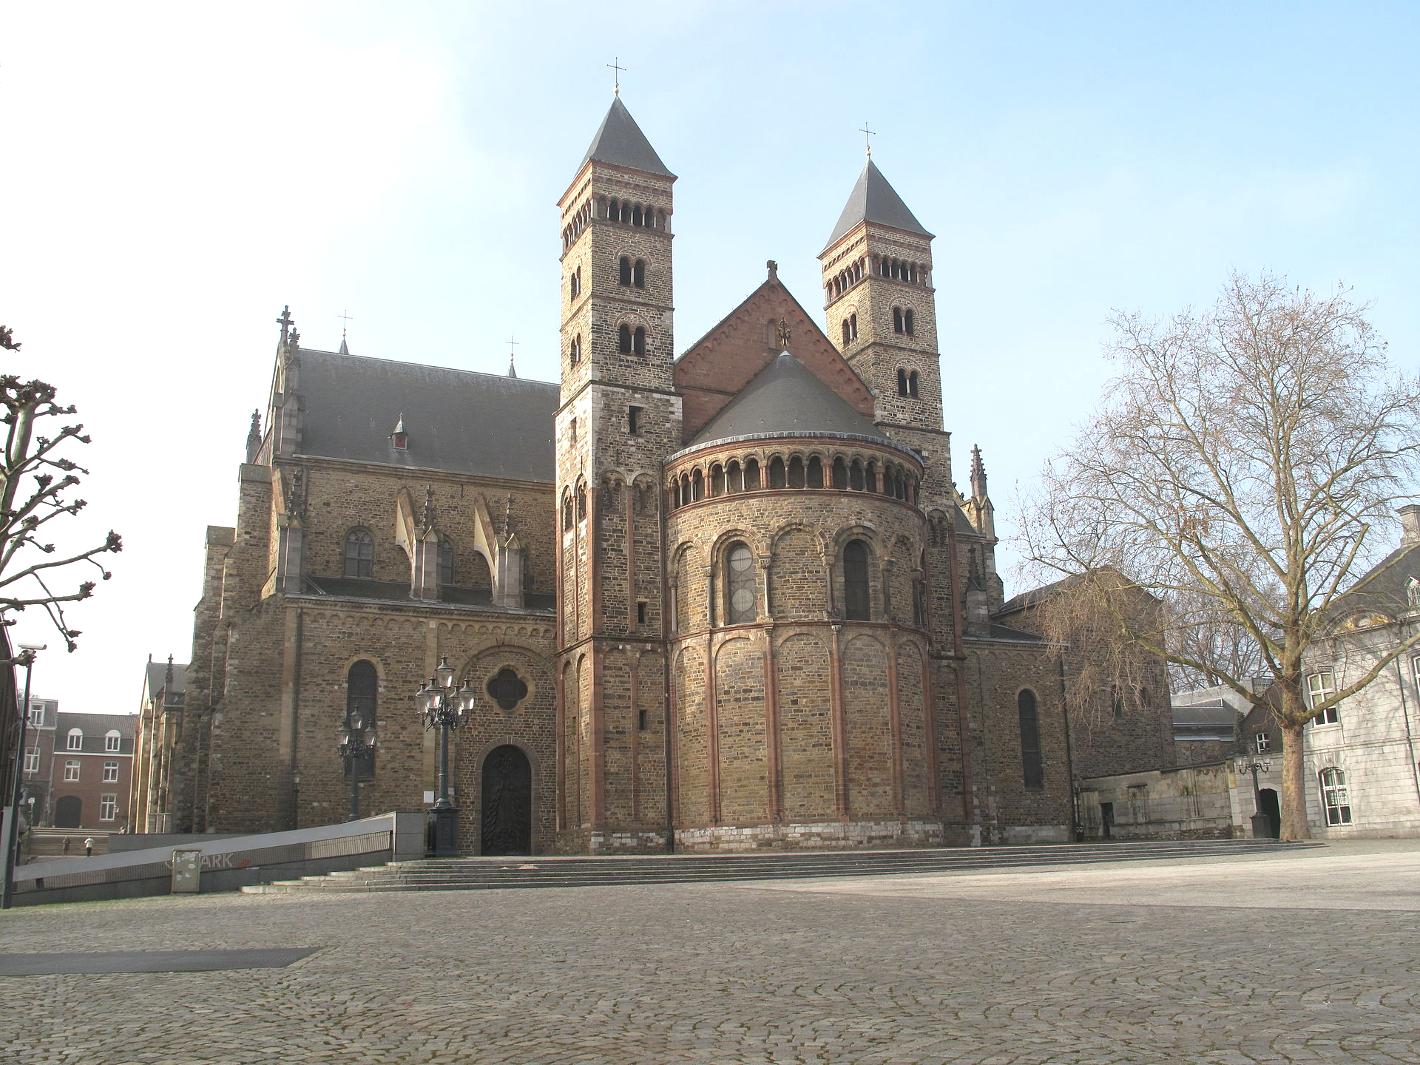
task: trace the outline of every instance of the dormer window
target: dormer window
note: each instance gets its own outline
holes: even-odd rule
[[[393,431],[390,436],[392,447],[397,450],[407,450],[408,440],[408,433],[401,414]]]

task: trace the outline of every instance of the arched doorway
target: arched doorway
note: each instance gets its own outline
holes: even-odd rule
[[[482,773],[480,853],[485,855],[526,854],[531,852],[531,767],[526,755],[515,745],[502,745],[491,751],[485,760]]]
[[[64,828],[77,828],[82,826],[82,799],[78,796],[69,795],[58,799],[55,808],[55,827]]]
[[[1259,792],[1260,811],[1268,817],[1269,838],[1280,838],[1280,808],[1277,790],[1267,788]]]

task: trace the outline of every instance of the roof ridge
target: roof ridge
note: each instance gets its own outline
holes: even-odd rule
[[[439,370],[455,373],[486,377],[504,381],[515,381],[521,384],[545,386],[560,389],[560,383],[525,377],[509,377],[506,372],[498,373],[445,366],[429,363],[421,363],[384,357],[363,355],[346,355],[321,349],[301,347],[299,353],[327,355],[344,360],[359,360],[427,370]]]

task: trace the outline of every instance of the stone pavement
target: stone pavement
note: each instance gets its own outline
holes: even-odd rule
[[[828,881],[372,895],[211,896],[26,908],[0,915],[0,952],[318,947],[316,953],[285,968],[215,972],[115,973],[0,978],[0,1060],[8,1065],[166,1063],[801,1062],[1130,1063],[1420,1062],[1420,841],[1398,844],[1356,844],[1223,859]]]

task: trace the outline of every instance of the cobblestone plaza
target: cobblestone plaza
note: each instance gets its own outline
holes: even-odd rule
[[[0,977],[0,1060],[12,1065],[224,1062],[868,1062],[1071,1063],[1420,1062],[1420,844],[1411,841],[1287,849],[1264,855],[864,879],[501,891],[173,898],[23,909],[0,916],[0,956],[65,952],[316,948],[283,968]]]

